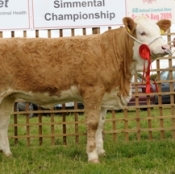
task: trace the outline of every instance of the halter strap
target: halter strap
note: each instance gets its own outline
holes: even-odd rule
[[[132,35],[127,32],[128,35],[137,42],[141,44],[145,44],[145,43],[140,41],[136,38],[132,36]],[[146,45],[150,45],[155,41],[160,38],[164,39],[160,36],[157,37],[153,39],[153,40],[149,42],[150,43]]]
[[[155,38],[151,41],[150,41],[148,45],[150,45],[155,41],[160,38],[164,39],[160,36]]]
[[[128,35],[133,39],[140,44],[145,44],[145,43],[140,41],[136,38],[131,35],[131,34],[127,32]],[[159,36],[155,38],[148,43],[150,44],[146,44],[149,46],[150,45],[155,41],[160,38],[164,39],[160,36]],[[172,53],[169,51],[165,50],[165,52],[167,52],[171,57]],[[174,41],[171,41],[167,43],[173,42]]]

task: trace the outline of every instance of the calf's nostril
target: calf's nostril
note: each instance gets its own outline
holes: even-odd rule
[[[164,50],[166,49],[164,46],[160,47]]]
[[[165,50],[163,51],[167,53],[171,56],[172,55],[171,51],[171,47],[168,45],[164,45],[162,47],[161,45],[162,50]]]
[[[163,45],[161,48],[164,50],[170,50],[172,48],[168,45]]]

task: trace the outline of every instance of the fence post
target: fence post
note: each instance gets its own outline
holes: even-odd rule
[[[14,114],[14,137],[15,135],[14,142],[15,146],[18,142],[18,125],[17,127],[18,122],[17,118],[17,114]],[[17,102],[15,102],[14,106],[14,110],[16,113],[17,109]]]
[[[27,140],[26,138],[27,142],[27,146],[30,146],[30,127],[29,114],[26,114],[26,132]],[[25,110],[28,111],[29,111],[29,104],[30,103],[26,102],[26,106]]]
[[[0,34],[0,38],[3,38],[3,32],[1,30]]]
[[[76,112],[74,112],[74,116],[75,126],[75,135],[76,133],[75,138],[75,142],[78,143],[79,143],[79,138],[78,133],[79,129],[78,124],[78,113]],[[74,110],[77,110],[78,108],[77,102],[74,102]]]
[[[113,135],[113,141],[116,141],[117,139],[116,127],[116,123],[115,114],[116,116],[115,110],[112,110],[112,120],[114,121],[112,121]]]
[[[63,144],[66,145],[67,145],[67,138],[66,131],[67,133],[66,128],[66,115],[65,111],[62,115],[62,119],[63,125],[62,124],[63,128],[62,126],[63,130]],[[62,104],[62,109],[65,110],[66,109],[65,104]]]
[[[92,34],[100,34],[100,28],[98,27],[96,28],[92,28]]]

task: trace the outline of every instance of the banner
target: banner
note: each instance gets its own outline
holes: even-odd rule
[[[173,0],[126,0],[127,6],[127,16],[129,16],[133,18],[134,19],[138,16],[143,15],[147,16],[150,19],[156,22],[162,19],[168,19],[172,21],[172,23],[175,23],[175,1]]]
[[[30,29],[30,22],[29,17],[30,19],[29,8],[29,0],[0,0],[0,31],[5,30],[15,30],[19,29],[24,30]]]
[[[53,29],[76,28],[88,28],[104,26],[110,26],[123,25],[122,21],[123,17],[128,16],[134,19],[138,16],[142,15],[146,15],[150,19],[157,22],[159,20],[164,19],[168,19],[175,23],[175,0],[111,0],[0,0],[0,31],[7,30],[17,30],[40,29]]]
[[[92,27],[103,26],[122,25],[122,18],[127,15],[126,14],[126,5],[125,0],[46,0],[32,0],[33,8],[33,27],[34,29],[65,28],[79,28]]]

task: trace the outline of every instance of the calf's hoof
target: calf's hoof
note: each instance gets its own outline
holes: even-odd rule
[[[106,156],[106,154],[105,150],[100,150],[102,151],[98,151],[97,154],[100,156]]]
[[[93,164],[97,164],[100,163],[98,159],[93,159],[95,160],[88,161]]]
[[[4,155],[8,158],[12,158],[13,157],[12,153],[8,152],[10,153],[4,153]]]

